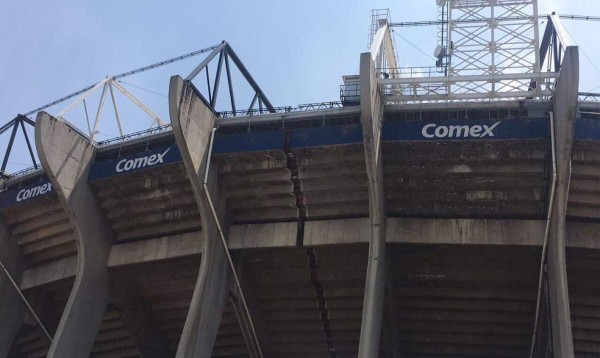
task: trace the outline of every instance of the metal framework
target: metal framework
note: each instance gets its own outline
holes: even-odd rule
[[[369,50],[376,65],[378,75],[382,78],[397,77],[393,71],[385,71],[386,68],[397,68],[398,64],[396,52],[396,47],[394,39],[391,35],[391,31],[389,25],[391,22],[390,12],[386,9],[376,9],[371,11],[371,21],[369,39]]]
[[[6,149],[0,169],[0,175],[6,178],[6,169],[10,155],[11,154],[15,138],[19,128],[21,128],[31,159],[34,168],[36,168],[40,165],[36,161],[33,148],[25,127],[27,125],[34,127],[35,123],[24,115],[18,115],[10,121],[0,128],[0,135],[1,135],[11,129],[11,133],[7,148]]]
[[[120,136],[124,135],[119,114],[117,103],[114,94],[114,89],[116,89],[153,119],[153,125],[162,126],[166,124],[159,116],[144,104],[140,100],[127,90],[111,76],[95,84],[95,86],[81,94],[77,99],[57,115],[57,117],[62,117],[80,103],[83,103],[88,127],[88,132],[91,139],[95,141],[95,136],[99,133],[98,129],[102,116],[103,109],[106,98],[109,93],[112,104]],[[102,88],[99,104],[97,109],[93,126],[90,126],[90,118],[87,110],[86,99],[99,90]]]
[[[445,50],[449,59],[447,76],[439,75],[439,70],[434,67],[410,68],[391,68],[382,70],[391,77],[379,79],[380,89],[386,104],[461,101],[487,101],[493,99],[516,99],[549,97],[553,94],[556,71],[540,72],[539,31],[537,17],[537,0],[453,0],[448,2],[448,31]],[[440,21],[412,23],[418,25],[441,25],[444,19]],[[400,26],[404,23],[389,23],[388,26]]]
[[[234,117],[238,113],[232,75],[230,62],[234,64],[254,93],[246,112],[251,112],[256,109],[260,113],[266,112],[275,113],[275,109],[229,44],[224,40],[186,77],[186,80],[192,82],[203,71],[206,77],[206,93],[202,95],[202,91],[197,92],[211,108],[216,112],[216,108],[223,68],[225,66],[225,73],[227,81],[230,104],[230,112]],[[209,64],[218,56],[216,71],[211,85],[211,77],[209,69]]]
[[[541,59],[541,67],[545,67],[547,71],[557,72],[560,70],[563,54],[566,48],[573,45],[560,21],[559,16],[553,13],[547,16],[548,20],[540,46],[539,55]]]

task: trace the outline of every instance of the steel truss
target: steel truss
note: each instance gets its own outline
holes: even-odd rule
[[[541,67],[545,66],[547,71],[557,72],[560,70],[563,54],[566,48],[573,45],[560,21],[559,16],[553,13],[547,16],[548,20],[540,46],[539,55],[541,59]]]
[[[115,143],[125,141],[172,129],[167,123],[123,86],[118,80],[130,76],[196,56],[208,53],[207,57],[194,69],[186,79],[191,82],[200,72],[206,72],[208,99],[201,95],[214,111],[217,101],[222,74],[225,73],[231,107],[231,111],[216,112],[219,117],[225,118],[240,115],[246,115],[316,109],[321,108],[325,105],[312,104],[301,106],[299,110],[291,107],[274,107],[257,84],[229,44],[224,41],[219,44],[119,74],[114,76],[110,76],[99,82],[89,86],[30,111],[23,115],[19,115],[0,128],[0,134],[12,129],[10,140],[4,156],[0,172],[0,179],[10,179],[31,173],[40,167],[35,158],[33,147],[25,130],[25,125],[35,126],[35,122],[27,117],[74,98],[76,99],[56,116],[61,118],[76,106],[83,103],[88,127],[87,132],[92,140],[95,139],[102,116],[103,110],[107,97],[112,104],[120,136],[116,138],[96,143],[100,146],[105,146]],[[124,134],[118,108],[115,98],[115,90],[120,92],[153,119],[153,123],[149,129],[129,134]],[[21,127],[34,166],[11,174],[5,173],[6,167],[13,148],[13,143],[19,127]],[[235,94],[231,72],[232,65],[236,67],[248,84],[254,91],[254,95],[247,109],[237,110]],[[92,125],[86,102],[87,98],[102,89],[98,107],[95,112]],[[209,72],[209,63],[217,57],[217,67],[212,83]],[[329,105],[335,107],[337,103]]]
[[[251,112],[256,109],[261,113],[265,110],[270,113],[274,113],[275,109],[234,51],[228,43],[224,41],[212,51],[186,78],[186,81],[192,82],[203,71],[206,77],[206,93],[204,94],[200,91],[197,92],[211,108],[216,112],[216,107],[222,74],[224,66],[227,82],[231,108],[230,113],[235,116],[239,113],[236,106],[235,95],[231,73],[230,61],[234,64],[254,92],[254,94],[246,112]],[[218,56],[216,72],[214,76],[212,86],[209,69],[209,64]]]
[[[6,151],[4,155],[2,163],[0,167],[0,178],[7,178],[6,169],[10,155],[11,154],[15,138],[19,128],[21,128],[23,136],[25,140],[31,159],[34,169],[39,166],[35,158],[34,151],[30,140],[26,130],[25,125],[28,125],[34,127],[35,123],[24,115],[17,115],[16,117],[1,127],[0,128],[0,135],[6,132],[12,128],[10,137]]]
[[[448,101],[484,101],[492,99],[502,99],[543,98],[552,96],[554,88],[554,81],[557,75],[554,71],[540,73],[540,53],[538,49],[539,38],[537,0],[453,0],[449,2],[449,17],[448,52],[450,59],[448,66],[448,76],[440,76],[434,68],[410,69],[392,68],[383,70],[393,78],[383,78],[379,80],[380,89],[386,104],[418,103]],[[389,26],[398,26],[392,22]]]

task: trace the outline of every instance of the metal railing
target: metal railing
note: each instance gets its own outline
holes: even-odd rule
[[[12,173],[6,175],[7,179],[9,180],[29,174],[34,172],[38,170],[41,171],[43,170],[41,164],[37,164],[37,165],[29,167],[26,168],[16,172]]]
[[[582,92],[578,93],[578,101],[585,102],[600,102],[600,93],[593,93],[585,92]]]
[[[146,130],[140,131],[125,135],[98,142],[97,145],[100,147],[104,147],[112,144],[126,142],[131,140],[148,136],[154,134],[171,130],[171,124],[166,124],[166,125],[154,127]]]
[[[317,103],[301,104],[295,107],[291,106],[278,107],[274,107],[275,112],[272,112],[265,108],[261,109],[240,110],[234,111],[227,111],[217,112],[216,114],[218,118],[234,118],[240,116],[251,116],[264,114],[279,113],[302,112],[317,110],[321,110],[338,108],[342,108],[344,105],[342,101],[332,101],[328,102],[321,102]]]

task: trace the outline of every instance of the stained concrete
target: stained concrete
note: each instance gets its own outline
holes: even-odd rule
[[[42,111],[37,117],[35,131],[36,146],[40,160],[65,210],[74,229],[78,248],[78,264],[75,282],[49,352],[47,357],[81,357],[89,355],[109,300],[109,281],[106,263],[110,249],[112,232],[108,223],[104,216],[87,180],[90,166],[94,157],[96,148],[91,141],[65,122],[55,118]]]
[[[180,77],[175,76],[171,78],[169,93],[169,106],[174,135],[181,152],[183,162],[194,193],[194,197],[200,211],[202,226],[203,255],[193,297],[177,352],[177,357],[207,357],[211,354],[217,335],[229,289],[230,273],[224,250],[221,244],[218,230],[203,187],[204,174],[207,163],[210,137],[216,120],[213,112],[196,94],[194,89]],[[224,198],[219,190],[216,171],[210,173],[208,186],[221,222],[226,235],[228,228],[224,213]]]

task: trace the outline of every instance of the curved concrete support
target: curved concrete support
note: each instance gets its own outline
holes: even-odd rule
[[[0,271],[0,357],[6,357],[23,322],[25,310],[25,307],[17,292],[4,272]],[[0,259],[15,281],[20,282],[23,273],[24,267],[18,247],[17,241],[12,238],[7,227],[1,217],[0,220]]]
[[[199,274],[177,352],[177,357],[209,357],[212,352],[222,317],[230,286],[230,272],[225,253],[219,241],[217,226],[211,212],[203,187],[203,179],[207,162],[210,137],[216,121],[215,115],[196,93],[191,85],[178,76],[171,77],[169,93],[169,106],[174,135],[182,156],[182,160],[191,183],[195,198],[201,213],[203,246]],[[229,226],[225,217],[224,196],[220,194],[216,170],[212,170],[209,176],[208,184],[225,236]]]
[[[109,223],[106,221],[87,181],[89,169],[94,157],[96,148],[85,136],[64,121],[55,118],[42,111],[36,118],[35,137],[39,158],[61,201],[74,228],[78,250],[78,263],[75,282],[49,352],[48,357],[87,357],[90,353],[109,300],[109,279],[106,265],[111,243],[112,234]]]
[[[552,209],[552,218],[547,260],[548,268],[548,277],[553,348],[554,356],[567,358],[574,356],[573,338],[572,334],[565,252],[566,238],[566,215],[571,169],[571,161],[575,119],[577,111],[577,98],[579,79],[579,65],[578,48],[570,45],[565,51],[559,77],[555,87],[554,106],[554,116],[556,135],[557,181],[554,205]]]
[[[370,53],[362,53],[360,59],[360,86],[361,120],[369,189],[370,233],[368,262],[359,347],[359,357],[374,357],[378,356],[384,306],[386,279],[386,266],[385,262],[386,250],[386,220],[384,186],[383,165],[381,149],[381,132],[383,117],[383,103],[379,94],[376,71]],[[391,345],[393,352],[387,352],[388,356],[397,356],[399,350],[398,335],[391,333],[387,336],[394,340]],[[385,323],[386,328],[393,332],[396,328],[395,317],[386,317],[393,321]],[[390,305],[394,304],[393,296],[385,302]],[[392,306],[385,311],[395,312]]]

